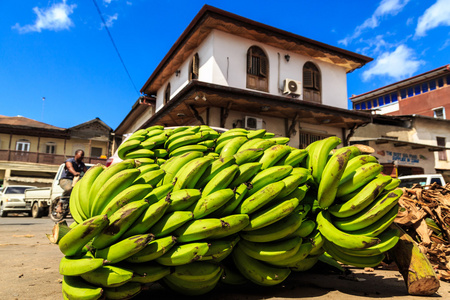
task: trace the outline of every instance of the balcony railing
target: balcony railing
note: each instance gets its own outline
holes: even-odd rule
[[[0,150],[0,161],[18,162],[37,163],[45,164],[58,165],[65,162],[67,158],[72,156],[59,155],[43,153],[22,151],[6,150]],[[106,164],[106,159],[99,158],[95,157],[84,157],[83,163],[96,164],[98,163],[102,164]]]

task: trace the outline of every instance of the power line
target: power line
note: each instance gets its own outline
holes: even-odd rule
[[[125,70],[137,94],[140,95],[140,94],[134,83],[130,74],[122,58],[116,45],[103,17],[99,7],[96,1],[97,0],[93,0],[93,2],[95,6],[105,28],[111,41],[116,52]]]

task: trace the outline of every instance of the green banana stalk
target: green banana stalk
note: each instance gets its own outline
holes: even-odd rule
[[[239,136],[231,139],[224,145],[220,152],[220,157],[225,157],[232,156],[237,153],[238,149],[249,139],[245,136]]]
[[[80,255],[83,248],[87,243],[104,229],[108,225],[109,221],[106,215],[99,215],[88,219],[73,228],[61,238],[58,244],[59,248],[64,255],[69,256],[75,256]]]
[[[258,285],[265,286],[271,286],[279,284],[286,280],[291,272],[290,268],[271,266],[247,255],[241,248],[239,242],[233,251],[231,255],[236,266],[243,276],[247,278],[250,281]]]
[[[102,249],[98,249],[95,253],[95,258],[102,258],[108,262],[108,264],[115,264],[126,259],[136,253],[143,249],[147,244],[153,240],[154,236],[151,234],[140,234],[122,240],[108,247]]]
[[[208,242],[189,242],[191,243],[177,244],[174,246],[167,252],[155,260],[160,264],[166,266],[177,266],[187,264],[196,261],[208,251],[209,247]]]
[[[325,209],[332,205],[335,199],[338,189],[340,179],[344,171],[352,153],[352,151],[346,147],[341,148],[333,154],[326,164],[322,173],[321,180],[319,184],[317,195],[318,204],[320,208]]]
[[[109,217],[109,224],[93,239],[92,246],[97,249],[101,249],[111,245],[117,241],[146,209],[149,207],[147,200],[140,200],[127,204],[119,209]]]
[[[177,240],[175,236],[169,235],[161,238],[157,238],[152,241],[140,251],[129,257],[124,261],[132,263],[133,266],[139,265],[146,262],[152,261],[161,256],[165,253],[172,247],[176,244]]]
[[[193,212],[189,211],[174,211],[166,214],[157,222],[150,228],[150,232],[154,234],[156,238],[160,238],[172,233],[176,229],[194,218]]]
[[[328,240],[341,247],[349,249],[362,249],[370,247],[379,243],[380,241],[378,238],[361,235],[351,234],[340,230],[332,223],[331,218],[329,212],[325,211],[320,211],[316,217],[316,221],[318,225],[318,229],[323,236]]]
[[[133,277],[133,272],[130,270],[122,268],[117,266],[106,265],[86,273],[80,275],[85,281],[95,286],[106,287],[115,287],[120,286],[131,280]]]
[[[234,198],[234,193],[232,189],[227,188],[225,189],[221,189],[214,192],[206,196],[202,196],[192,207],[192,211],[194,215],[194,219],[199,219],[209,215],[210,214],[224,205],[229,201]]]
[[[66,256],[62,257],[59,266],[59,273],[62,275],[73,276],[77,276],[94,270],[103,266],[104,260],[100,258],[95,258],[89,255],[85,255],[79,258]]]
[[[68,276],[64,275],[62,281],[62,288],[63,296],[69,299],[97,300],[101,298],[103,294],[103,289],[100,287],[94,286],[85,282],[81,277],[77,276]]]

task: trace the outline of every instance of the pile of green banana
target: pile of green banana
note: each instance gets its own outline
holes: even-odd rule
[[[106,168],[102,165],[94,165],[74,187],[70,199],[70,210],[74,220],[70,230],[57,242],[64,256],[60,263],[60,272],[63,277],[62,291],[65,299],[131,299],[156,281],[171,290],[184,295],[200,295],[210,292],[219,284],[243,284],[250,283],[266,286],[276,285],[284,281],[292,271],[307,271],[326,255],[342,263],[359,267],[376,266],[384,257],[384,253],[397,244],[399,232],[389,228],[397,214],[401,190],[397,189],[399,181],[381,173],[382,168],[375,158],[354,145],[335,149],[341,142],[338,137],[330,137],[313,143],[303,150],[288,146],[289,138],[276,136],[264,130],[248,130],[236,128],[220,134],[208,126],[185,126],[167,130],[161,125],[135,131],[119,148],[118,155],[124,160]]]

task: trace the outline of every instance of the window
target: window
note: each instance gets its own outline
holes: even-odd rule
[[[435,80],[431,80],[430,82],[429,80],[429,84],[430,90],[435,90],[436,88],[436,82]]]
[[[447,75],[446,78],[447,85],[450,85],[450,75]]]
[[[420,85],[416,85],[415,87],[414,85],[414,91],[415,95],[417,95],[421,94],[421,89]]]
[[[256,46],[249,47],[247,54],[247,88],[268,92],[268,76],[269,70],[268,61],[267,57],[262,49]]]
[[[397,97],[398,97],[397,93],[392,93],[391,95],[391,99],[392,103],[397,102],[398,101]]]
[[[445,119],[445,111],[443,107],[439,108],[437,108],[433,109],[434,113],[434,118],[438,118]]]
[[[163,102],[164,105],[167,104],[167,103],[170,99],[170,90],[171,88],[170,83],[168,83],[164,93],[164,97]]]
[[[360,110],[361,109],[361,105],[360,104],[356,104],[355,107],[356,110]]]
[[[372,101],[367,101],[367,109],[371,109],[372,107]]]
[[[438,85],[438,87],[443,87],[444,85],[444,79],[445,78],[441,77],[437,79]]]
[[[310,62],[306,62],[303,68],[303,100],[321,103],[321,75],[319,70],[316,65]]]
[[[427,83],[423,83],[422,86],[422,91],[423,93],[428,92],[428,84]]]
[[[373,99],[373,106],[374,108],[378,106],[378,100],[377,99]]]
[[[28,140],[24,139],[21,139],[17,141],[16,146],[16,151],[29,151],[30,149],[30,142]]]
[[[189,74],[189,81],[194,80],[199,78],[199,57],[197,52],[193,57],[191,62]]]
[[[401,99],[405,99],[407,97],[406,90],[407,89],[403,89],[401,90],[400,91]]]
[[[408,97],[410,97],[414,96],[414,91],[413,87],[409,87],[407,90],[408,92]]]
[[[46,142],[45,148],[46,146],[45,153],[50,154],[55,154],[56,152],[56,143],[52,142],[48,142],[47,144]]]
[[[446,161],[447,159],[446,150],[442,150],[444,151],[438,151],[438,159],[441,161]],[[442,146],[445,147],[446,145],[445,137],[436,137],[437,143],[438,146]]]
[[[364,110],[366,109],[366,102],[362,102],[364,103],[361,103],[361,109]]]
[[[378,99],[378,104],[381,106],[385,105],[384,104],[383,98],[381,95]]]
[[[91,147],[91,157],[100,157],[102,154],[102,148],[96,147]]]
[[[384,98],[384,103],[386,104],[390,104],[391,102],[390,95],[385,95]]]
[[[325,138],[329,136],[324,135],[320,135],[315,133],[305,132],[300,132],[299,135],[299,148],[302,149],[306,148],[308,145],[318,140],[324,139]]]

